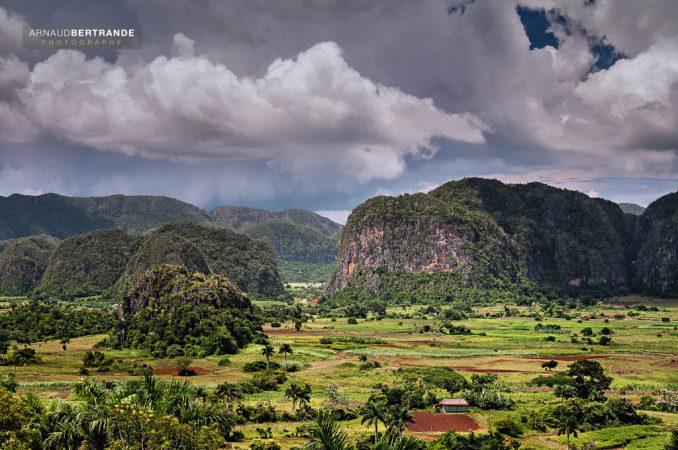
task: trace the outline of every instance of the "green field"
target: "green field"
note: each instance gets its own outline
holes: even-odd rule
[[[291,411],[291,403],[282,394],[289,383],[309,383],[312,389],[310,406],[319,407],[327,400],[326,389],[334,382],[350,408],[357,408],[365,402],[377,382],[397,385],[402,382],[401,369],[451,368],[469,378],[472,374],[493,373],[498,375],[500,389],[516,401],[515,409],[507,411],[492,411],[490,418],[493,422],[507,416],[516,420],[543,406],[559,402],[550,389],[530,386],[530,379],[548,373],[540,364],[553,358],[559,363],[554,372],[564,371],[574,359],[592,359],[601,363],[613,380],[608,397],[624,396],[637,403],[642,395],[658,396],[660,389],[678,389],[678,309],[673,301],[624,298],[605,304],[569,310],[566,318],[547,317],[539,305],[511,308],[511,317],[494,317],[504,310],[504,305],[477,307],[469,319],[453,322],[471,329],[472,334],[452,335],[435,332],[443,321],[436,314],[422,314],[423,305],[389,307],[388,318],[377,320],[371,316],[351,325],[346,317],[320,317],[309,303],[302,306],[310,318],[298,332],[290,320],[273,329],[268,322],[264,328],[275,348],[284,343],[292,344],[293,352],[287,364],[299,367],[278,390],[247,395],[241,402],[250,406],[269,401],[278,411]],[[81,378],[82,356],[105,336],[99,335],[72,339],[64,348],[56,341],[33,344],[43,360],[43,364],[0,368],[5,371],[16,371],[20,384],[19,393],[33,392],[45,401],[53,399],[76,400],[69,386]],[[629,427],[596,430],[579,434],[576,443],[595,441],[600,448],[651,448],[668,439],[669,428],[678,424],[678,415],[649,411],[649,415],[661,418],[661,424]],[[263,360],[260,345],[252,344],[237,354],[229,356],[230,364],[219,366],[219,356],[192,360],[191,365],[206,372],[189,378],[191,382],[211,388],[226,381],[235,383],[252,377],[242,369],[246,363]],[[147,364],[157,369],[174,368],[177,362],[171,359],[155,359],[140,350],[103,350],[107,356],[127,366]],[[565,448],[563,438],[553,431],[537,432],[525,429],[520,441],[527,448]],[[277,422],[269,424],[275,439],[285,447],[298,446],[300,439],[292,435],[299,422]],[[573,332],[581,338],[583,329],[588,327],[596,334],[605,326],[612,330],[612,343],[606,346],[570,342]],[[247,448],[258,435],[259,424],[245,424],[238,427],[245,435],[245,440],[234,444],[235,448]],[[102,380],[117,381],[134,378],[125,371],[98,372],[92,369],[90,375]],[[371,431],[356,419],[340,423],[355,438]],[[479,424],[481,433],[488,430],[488,412],[472,407],[469,416]],[[647,306],[657,306],[657,311],[638,311],[627,306],[640,300]],[[537,323],[560,326],[560,330],[552,332],[534,330]],[[379,362],[379,368],[360,369],[364,360]],[[271,360],[283,364],[283,358],[276,353]],[[260,306],[277,306],[279,302],[261,302]],[[332,343],[320,343],[323,337],[332,339]],[[449,396],[441,389],[437,390],[440,397]],[[159,375],[164,379],[172,379],[173,375]],[[293,292],[307,286],[291,287]],[[419,433],[429,439],[432,433]],[[542,316],[539,323],[533,316]]]

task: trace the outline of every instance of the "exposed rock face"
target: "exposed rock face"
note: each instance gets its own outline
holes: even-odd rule
[[[519,259],[512,256],[518,251],[508,235],[496,224],[488,214],[457,208],[434,196],[423,194],[416,194],[397,197],[378,197],[370,200],[356,208],[349,218],[342,237],[339,264],[327,288],[327,293],[331,294],[348,285],[358,272],[367,289],[374,295],[380,271],[390,271],[401,270],[412,273],[444,272],[457,275],[468,285],[480,287],[490,286],[499,279],[516,281],[523,270]]]
[[[466,179],[446,184],[427,194],[404,195],[399,197],[378,197],[367,201],[353,211],[344,230],[340,247],[339,265],[328,285],[326,293],[331,294],[359,279],[364,291],[374,293],[380,273],[398,271],[409,273],[449,273],[457,277],[467,286],[484,287],[518,280],[525,277],[541,283],[576,286],[627,286],[632,278],[632,263],[637,251],[635,233],[636,217],[625,214],[615,203],[600,199],[593,199],[583,194],[534,183],[523,185],[505,185],[495,180]]]
[[[33,236],[10,241],[0,254],[0,295],[25,295],[37,285],[48,265],[49,260],[57,246],[58,240],[47,236]]]
[[[673,193],[665,196],[650,204],[639,220],[638,229],[642,241],[637,263],[637,276],[636,280],[638,285],[651,293],[665,295],[678,295],[678,193]]]

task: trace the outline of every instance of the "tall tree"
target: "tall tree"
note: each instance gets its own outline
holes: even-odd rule
[[[261,354],[266,357],[267,365],[267,371],[271,370],[270,369],[270,360],[271,356],[275,353],[274,348],[269,344],[265,344],[261,350]]]
[[[403,433],[404,427],[409,423],[414,423],[414,418],[408,409],[400,405],[396,405],[389,408],[386,413],[387,421],[387,425],[392,428],[396,430],[399,438],[402,443],[403,437]]]
[[[556,427],[559,435],[565,434],[567,442],[567,450],[571,449],[570,442],[570,435],[577,437],[583,411],[581,400],[577,399],[573,399],[559,405],[554,409],[553,416],[556,421]]]
[[[287,369],[287,355],[291,355],[293,352],[292,346],[288,343],[285,343],[280,345],[279,349],[279,353],[284,355],[284,370],[286,373]]]
[[[373,401],[368,401],[364,407],[362,413],[361,424],[369,426],[374,426],[374,440],[375,444],[378,442],[379,438],[378,428],[379,422],[385,423],[385,413],[383,405]]]

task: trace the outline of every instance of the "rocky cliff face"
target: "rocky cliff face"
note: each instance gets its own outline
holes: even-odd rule
[[[448,273],[460,278],[467,285],[478,287],[488,287],[501,280],[516,281],[523,270],[520,258],[514,257],[519,250],[504,231],[486,213],[459,208],[433,196],[424,194],[416,194],[397,197],[377,197],[356,208],[349,218],[342,237],[339,263],[327,288],[327,293],[331,294],[348,286],[358,273],[366,291],[375,294],[379,284],[380,272],[398,270],[410,273],[428,273],[437,272]]]
[[[457,278],[466,286],[489,287],[526,278],[541,283],[576,287],[591,286],[619,287],[628,285],[633,276],[632,263],[637,250],[634,217],[626,214],[614,203],[581,194],[536,183],[524,185],[505,185],[495,180],[466,179],[446,184],[427,194],[404,195],[399,197],[378,197],[365,202],[353,211],[342,235],[339,264],[327,287],[327,295],[358,282],[363,291],[376,295],[382,274],[398,271],[411,274],[446,273]]]

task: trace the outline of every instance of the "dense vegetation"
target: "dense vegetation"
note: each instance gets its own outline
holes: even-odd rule
[[[71,306],[61,306],[40,301],[30,301],[18,304],[14,304],[8,312],[0,315],[0,350],[7,350],[11,341],[21,344],[27,344],[50,340],[63,340],[91,334],[107,333],[114,327],[115,321],[113,313],[107,310],[78,308]]]
[[[330,220],[311,211],[300,209],[288,209],[277,212],[245,207],[229,206],[220,206],[209,211],[209,216],[213,222],[231,226],[236,229],[244,229],[250,226],[262,223],[275,222],[283,222],[293,224],[301,225],[316,231],[325,237],[338,236],[342,228],[340,225]]]
[[[116,229],[98,230],[82,235],[69,238],[61,242],[52,256],[45,272],[34,292],[37,296],[71,298],[88,296],[101,294],[115,283],[125,268],[138,243],[138,239]]]
[[[637,283],[640,288],[644,288],[653,293],[669,295],[678,293],[678,192],[663,197],[650,204],[639,220],[639,227],[642,242],[637,264]]]
[[[678,243],[675,238],[678,220],[678,194],[668,195],[656,201],[639,217],[625,213],[615,203],[538,183],[506,185],[498,181],[470,178],[448,183],[426,194],[403,195],[398,197],[376,197],[357,207],[350,216],[342,236],[339,263],[326,290],[329,295],[347,287],[371,296],[382,295],[395,281],[390,275],[397,272],[407,278],[399,282],[401,295],[443,296],[454,290],[470,287],[518,290],[530,285],[540,291],[555,289],[569,295],[593,294],[600,296],[637,290],[668,294],[675,291],[674,281],[678,278]],[[428,277],[429,271],[441,274],[432,285]]]
[[[147,349],[158,357],[186,355],[198,356],[235,353],[261,334],[261,322],[249,299],[232,283],[222,275],[209,276],[198,273],[192,273],[182,266],[161,265],[145,273],[120,306],[119,316],[122,321],[118,326],[116,333],[109,338],[107,345],[118,347]]]
[[[277,222],[266,222],[249,226],[242,231],[254,239],[266,241],[271,245],[279,258],[284,261],[310,263],[323,264],[330,263],[336,260],[338,243],[335,237],[327,237],[312,228],[302,225],[279,221]]]
[[[243,234],[231,230],[183,222],[165,224],[144,237],[135,237],[117,229],[99,230],[65,239],[56,248],[50,239],[39,237],[23,238],[10,243],[0,255],[0,295],[31,295],[40,298],[54,298],[69,299],[99,295],[121,300],[145,271],[159,264],[182,264],[192,271],[225,275],[245,291],[261,297],[274,297],[283,294],[284,290],[277,271],[275,254],[266,243],[254,240]]]
[[[41,279],[48,266],[49,260],[57,246],[58,241],[48,236],[33,236],[10,241],[0,253],[0,295],[25,295],[31,291]]]

